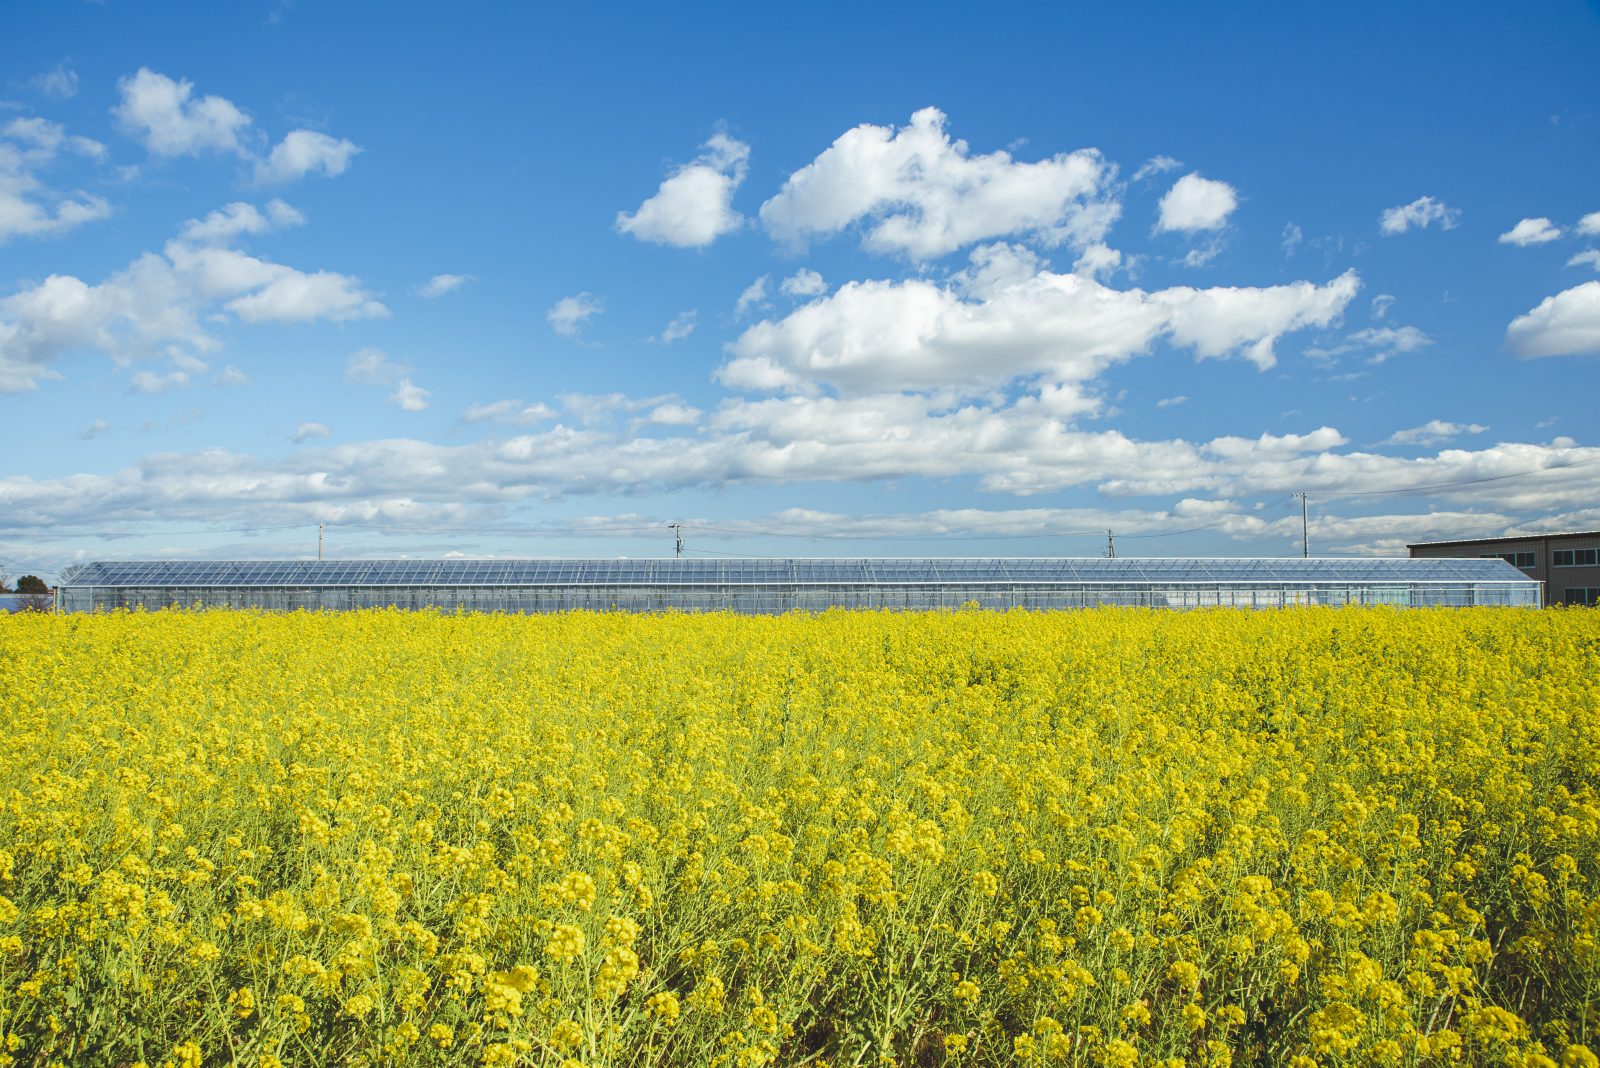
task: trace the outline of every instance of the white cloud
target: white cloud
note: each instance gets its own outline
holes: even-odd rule
[[[1480,424],[1462,424],[1435,419],[1421,426],[1398,431],[1383,442],[1388,445],[1415,446],[1432,446],[1455,438],[1465,434],[1482,434],[1490,428]]]
[[[698,311],[695,308],[676,315],[659,334],[653,340],[661,344],[668,344],[685,339],[692,334],[695,328]]]
[[[292,207],[269,205],[266,215],[232,206],[189,225],[159,253],[148,253],[96,285],[69,275],[56,275],[0,299],[0,392],[25,392],[55,374],[49,365],[68,350],[98,350],[122,364],[163,354],[176,361],[220,350],[221,344],[203,322],[302,322],[317,318],[337,321],[386,315],[388,310],[349,276],[322,271],[310,274],[250,255],[228,244],[226,238],[259,230],[264,225],[289,225],[298,218]]]
[[[732,197],[747,175],[749,146],[724,134],[717,134],[705,143],[703,152],[696,160],[677,169],[634,213],[619,212],[615,223],[617,230],[645,241],[682,247],[705,247],[724,234],[737,230],[743,223],[743,217],[731,208]]]
[[[111,206],[103,197],[80,190],[70,193],[49,189],[38,175],[66,153],[97,159],[104,157],[104,146],[88,138],[69,136],[59,124],[36,118],[16,118],[0,127],[0,245],[12,238],[53,235],[111,215]]]
[[[1513,515],[1592,507],[1600,482],[1600,465],[1556,467],[1600,458],[1600,448],[1504,443],[1478,450],[1452,449],[1416,458],[1349,450],[1339,430],[1325,426],[1296,434],[1140,441],[1113,430],[1088,432],[1071,428],[1032,398],[957,405],[937,396],[881,394],[848,399],[798,396],[727,402],[683,432],[639,435],[634,424],[575,427],[560,424],[535,432],[456,445],[393,438],[312,449],[266,459],[219,450],[151,456],[120,472],[41,479],[0,474],[0,492],[11,527],[89,522],[102,531],[136,519],[225,518],[272,514],[276,521],[313,511],[368,515],[404,504],[414,517],[453,508],[469,521],[476,512],[557,496],[653,491],[676,488],[973,476],[985,491],[1025,496],[1089,486],[1107,500],[1146,495],[1197,496],[1225,501],[1266,498],[1301,489],[1332,494],[1464,482],[1545,469],[1543,475],[1450,488],[1435,499],[1486,505]],[[637,408],[641,400],[600,397],[599,409]],[[1171,510],[1206,514],[1205,501]]]
[[[1600,273],[1600,250],[1594,249],[1589,249],[1576,254],[1567,262],[1567,266],[1588,266]]]
[[[305,128],[290,131],[267,155],[259,155],[267,140],[254,128],[251,118],[228,99],[214,95],[195,97],[193,84],[143,68],[118,82],[120,102],[111,110],[120,130],[140,141],[152,155],[164,157],[194,156],[213,151],[237,156],[253,165],[254,182],[264,185],[290,182],[315,172],[331,178],[343,173],[362,149],[350,141]]]
[[[390,360],[386,353],[374,347],[364,347],[351,355],[347,360],[344,372],[345,380],[356,384],[377,385],[386,385],[396,382],[411,371],[410,366]]]
[[[734,313],[736,318],[743,317],[747,311],[753,307],[760,307],[768,305],[768,285],[770,279],[768,275],[762,275],[749,284],[740,295],[735,304]]]
[[[120,80],[118,84],[121,100],[112,113],[124,131],[141,141],[152,154],[163,156],[197,155],[207,150],[246,155],[247,150],[241,139],[251,124],[250,118],[229,101],[219,96],[193,97],[193,84],[185,80],[176,80],[142,67],[135,75]]]
[[[1284,332],[1334,323],[1360,286],[1353,271],[1320,286],[1307,282],[1267,288],[1175,288],[1153,292],[1113,290],[1089,278],[1041,270],[1021,277],[1007,268],[990,280],[975,253],[976,272],[943,286],[927,280],[851,282],[777,321],[764,321],[747,329],[728,347],[732,358],[717,371],[718,380],[735,389],[808,391],[826,385],[848,394],[905,389],[982,389],[1028,375],[1062,386],[1088,382],[1108,366],[1144,352],[1160,337],[1203,358],[1241,355],[1265,369],[1275,363],[1274,343]]]
[[[437,298],[449,293],[474,280],[475,276],[462,274],[437,274],[416,289],[418,294],[429,299]]]
[[[525,404],[522,400],[508,399],[468,407],[459,418],[466,423],[501,422],[519,425],[529,425],[555,419],[559,412],[544,403]]]
[[[1238,204],[1237,191],[1229,183],[1204,178],[1196,172],[1182,176],[1159,201],[1158,231],[1193,232],[1220,229]]]
[[[664,403],[650,410],[644,418],[644,422],[664,426],[692,426],[698,423],[704,414],[700,409],[678,403]]]
[[[759,215],[770,237],[791,245],[834,234],[860,221],[868,224],[862,243],[870,250],[928,261],[974,243],[1009,235],[1028,235],[1048,245],[1065,244],[1079,248],[1101,241],[1121,212],[1112,187],[1116,169],[1093,150],[1083,150],[1031,163],[1017,162],[1005,150],[973,157],[965,141],[949,139],[945,115],[934,107],[915,112],[909,125],[901,128],[864,124],[844,133],[824,152],[788,178],[779,193],[763,204]]]
[[[1160,409],[1178,406],[1187,402],[1189,398],[1183,395],[1164,398],[1157,401],[1156,408]]]
[[[1073,273],[1087,277],[1099,279],[1109,278],[1122,265],[1123,257],[1120,251],[1113,249],[1102,243],[1096,243],[1085,248],[1073,265]]]
[[[212,385],[219,387],[237,387],[249,385],[252,381],[247,374],[235,365],[228,364],[212,379]]]
[[[110,430],[113,424],[103,419],[96,419],[82,429],[79,433],[80,439],[90,440]]]
[[[408,378],[402,378],[389,398],[390,402],[408,412],[419,412],[428,408],[430,391],[417,386]]]
[[[331,429],[322,423],[310,421],[305,421],[298,424],[291,440],[296,444],[301,444],[314,439],[320,439],[330,437],[332,433]]]
[[[676,395],[666,394],[634,398],[620,391],[601,394],[591,394],[572,392],[560,395],[559,399],[563,407],[583,424],[596,424],[611,420],[619,412],[638,412],[664,404],[674,404],[678,402]]]
[[[207,245],[231,243],[234,238],[246,234],[257,235],[285,227],[302,225],[305,220],[301,213],[281,200],[274,199],[268,203],[265,214],[247,202],[234,202],[210,213],[203,220],[191,220],[180,230],[180,239],[187,242]]]
[[[1432,339],[1418,328],[1411,326],[1366,328],[1347,335],[1342,343],[1331,346],[1316,346],[1306,349],[1306,356],[1328,360],[1343,355],[1356,352],[1369,352],[1368,363],[1381,364],[1398,355],[1415,351],[1432,343]]]
[[[783,280],[779,287],[781,293],[792,298],[801,299],[816,296],[826,292],[827,284],[819,273],[807,268],[801,268],[797,273]]]
[[[335,272],[319,271],[309,274],[285,269],[264,287],[227,302],[225,307],[246,322],[306,322],[317,319],[340,321],[388,316],[387,308],[364,291],[356,279]]]
[[[79,77],[76,71],[62,63],[50,70],[36,75],[29,79],[28,86],[32,91],[48,98],[58,100],[70,99],[77,94],[79,87]]]
[[[1224,248],[1224,242],[1220,240],[1214,240],[1189,249],[1179,262],[1188,267],[1197,268],[1205,266],[1218,256]]]
[[[576,337],[585,321],[591,317],[603,311],[603,302],[588,292],[583,292],[573,296],[562,298],[547,312],[547,320],[557,334],[567,337]]]
[[[1498,239],[1499,243],[1516,245],[1524,247],[1548,243],[1559,239],[1563,232],[1546,217],[1523,218],[1510,230],[1500,235]]]
[[[1380,216],[1380,231],[1385,235],[1394,235],[1404,233],[1413,228],[1426,228],[1437,222],[1445,230],[1456,227],[1461,212],[1430,196],[1423,196],[1409,204],[1386,209]]]
[[[1546,298],[1535,308],[1513,320],[1507,329],[1506,343],[1519,358],[1571,355],[1600,355],[1600,281],[1590,281]]]
[[[1280,242],[1285,256],[1293,256],[1303,240],[1303,231],[1301,227],[1291,221],[1285,227],[1282,233]]]
[[[1135,171],[1132,177],[1132,182],[1139,182],[1143,180],[1181,167],[1181,161],[1165,155],[1158,155],[1148,160]]]
[[[1396,298],[1390,294],[1378,294],[1371,299],[1371,314],[1373,318],[1381,320],[1385,318],[1389,309],[1395,302]]]
[[[131,381],[130,391],[139,394],[153,395],[162,394],[189,384],[191,378],[187,372],[180,370],[163,374],[147,371],[141,371],[134,374]]]
[[[1600,236],[1600,211],[1587,214],[1580,219],[1575,228],[1577,234],[1585,236]]]
[[[266,159],[256,162],[255,181],[262,184],[276,184],[290,182],[317,171],[327,177],[336,177],[348,169],[351,161],[362,149],[349,140],[335,138],[317,131],[298,129],[287,134]]]

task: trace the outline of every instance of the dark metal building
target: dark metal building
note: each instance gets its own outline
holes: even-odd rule
[[[225,606],[277,610],[385,607],[531,612],[567,610],[726,610],[763,614],[834,607],[913,609],[952,608],[975,602],[985,608],[1059,609],[1109,605],[1173,608],[1360,604],[1410,607],[1495,605],[1537,607],[1539,584],[1500,559],[1006,559],[496,560],[393,561],[100,562],[86,565],[63,577],[58,604],[67,611],[176,606]]]
[[[1600,532],[1591,531],[1530,536],[1431,542],[1408,545],[1411,557],[1417,559],[1474,557],[1502,559],[1516,567],[1526,576],[1542,583],[1545,592],[1544,603],[1550,605],[1600,605]]]

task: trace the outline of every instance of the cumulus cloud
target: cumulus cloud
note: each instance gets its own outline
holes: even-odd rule
[[[1460,211],[1430,196],[1423,196],[1408,204],[1387,209],[1380,215],[1380,233],[1390,236],[1404,233],[1413,228],[1422,229],[1437,223],[1444,229],[1453,229],[1459,221]]]
[[[1229,183],[1204,178],[1196,172],[1181,177],[1162,198],[1159,204],[1158,231],[1194,232],[1219,229],[1224,226],[1238,203],[1237,191]]]
[[[462,274],[437,274],[416,289],[418,294],[425,298],[434,299],[447,294],[474,280],[475,276]]]
[[[296,444],[301,444],[312,440],[330,437],[332,433],[331,429],[322,423],[311,421],[305,421],[298,424],[291,440]]]
[[[729,346],[730,358],[717,372],[718,380],[735,389],[809,391],[824,386],[849,394],[905,389],[983,389],[1028,375],[1063,386],[1088,382],[1108,366],[1147,351],[1160,338],[1205,358],[1239,355],[1266,369],[1275,363],[1274,343],[1284,333],[1335,322],[1360,287],[1353,271],[1322,285],[1305,282],[1266,288],[1174,288],[1152,292],[1112,289],[1088,277],[1029,268],[1013,251],[975,259],[975,272],[944,285],[925,279],[852,282],[776,321],[764,321],[747,329]]]
[[[1178,406],[1187,402],[1189,398],[1183,394],[1171,397],[1163,398],[1157,401],[1156,408],[1160,409]]]
[[[261,184],[279,184],[293,181],[312,173],[319,173],[327,177],[335,177],[347,170],[353,157],[362,150],[350,140],[335,138],[317,131],[298,129],[288,133],[266,158],[257,162],[255,168],[255,180]]]
[[[209,150],[244,155],[248,150],[241,139],[251,125],[251,119],[227,99],[213,95],[195,98],[193,84],[186,80],[176,80],[142,67],[135,75],[121,79],[118,84],[121,100],[111,111],[123,131],[141,141],[150,153],[160,156],[192,156]]]
[[[944,113],[930,106],[915,113],[905,128],[864,124],[844,133],[826,150],[787,179],[779,192],[760,207],[760,218],[770,237],[793,246],[834,234],[860,222],[865,225],[863,243],[869,250],[927,261],[975,243],[1009,235],[1028,235],[1047,245],[1065,244],[1079,248],[1102,241],[1121,211],[1113,190],[1115,168],[1093,150],[1082,150],[1030,163],[1016,161],[1006,150],[973,156],[966,142],[949,138]]]
[[[801,268],[797,273],[783,280],[779,287],[781,293],[792,298],[803,299],[819,295],[827,290],[826,282],[818,272],[807,268]]]
[[[1385,318],[1388,311],[1395,302],[1396,298],[1390,294],[1377,294],[1372,298],[1370,305],[1372,318],[1381,320]]]
[[[1316,359],[1330,359],[1346,354],[1359,352],[1368,353],[1367,363],[1381,364],[1398,355],[1415,351],[1432,343],[1432,338],[1414,326],[1395,327],[1366,328],[1347,335],[1342,343],[1329,346],[1314,346],[1306,350],[1306,355]]]
[[[698,312],[695,308],[683,312],[674,317],[653,340],[661,344],[668,344],[688,338],[695,329]]]
[[[258,152],[267,139],[254,128],[251,117],[226,98],[216,95],[196,96],[192,83],[143,68],[118,82],[119,102],[111,111],[120,130],[142,143],[150,154],[161,157],[197,156],[210,151],[239,157],[252,163],[254,180],[261,185],[288,183],[315,172],[331,178],[344,172],[361,149],[351,141],[304,128],[291,131],[263,157]]]
[[[390,402],[408,412],[419,412],[428,408],[431,392],[415,385],[410,378],[401,378],[389,398]]]
[[[1294,255],[1303,240],[1303,231],[1301,227],[1291,221],[1285,227],[1281,236],[1280,243],[1285,255],[1290,256]]]
[[[178,370],[163,374],[147,371],[141,371],[134,374],[131,379],[130,392],[148,395],[159,395],[190,384],[190,376],[186,371]]]
[[[226,244],[243,235],[257,235],[284,228],[302,225],[306,219],[299,211],[281,200],[275,199],[267,203],[265,213],[247,202],[234,202],[210,213],[203,219],[188,221],[180,231],[180,240],[199,245]]]
[[[668,402],[650,409],[644,417],[644,422],[657,425],[683,427],[692,426],[698,423],[704,414],[700,409],[674,402]]]
[[[1513,320],[1507,329],[1506,344],[1520,358],[1572,355],[1600,355],[1600,281],[1591,281],[1546,298],[1535,308]]]
[[[576,295],[562,298],[547,312],[547,320],[557,334],[566,337],[577,337],[586,320],[603,311],[604,306],[602,300],[587,292],[583,292]]]
[[[769,275],[761,275],[742,291],[735,304],[734,313],[736,318],[742,317],[752,308],[768,305],[768,287],[770,279]]]
[[[1181,167],[1181,161],[1165,155],[1158,155],[1148,160],[1135,171],[1131,181],[1138,182]]]
[[[1073,265],[1073,273],[1092,278],[1103,279],[1109,277],[1122,265],[1123,257],[1120,251],[1113,249],[1102,243],[1096,243],[1085,248]]]
[[[109,421],[102,419],[96,419],[79,431],[79,438],[83,440],[90,440],[105,433],[111,429],[112,425]]]
[[[1600,236],[1600,211],[1584,215],[1577,224],[1575,230],[1579,235],[1588,236]]]
[[[1464,424],[1435,419],[1421,426],[1397,431],[1383,442],[1388,445],[1415,446],[1432,446],[1466,434],[1480,434],[1486,432],[1490,427],[1476,423]]]
[[[61,125],[38,118],[16,118],[0,127],[0,245],[13,238],[54,235],[109,216],[112,208],[102,196],[81,191],[66,192],[48,188],[39,175],[66,154],[98,160],[105,155],[104,145],[87,138],[68,135]]]
[[[731,208],[732,197],[747,175],[749,146],[720,132],[705,143],[703,153],[694,161],[676,169],[634,213],[618,212],[615,225],[618,231],[645,241],[682,247],[703,247],[743,225],[743,217]]]
[[[1567,262],[1567,266],[1588,266],[1600,273],[1600,250],[1594,249],[1589,249],[1576,254]]]
[[[554,419],[560,414],[553,408],[541,402],[527,404],[517,399],[507,399],[468,407],[460,416],[462,422],[471,424],[487,422],[500,422],[518,425],[530,425]]]
[[[221,342],[207,327],[214,323],[341,321],[387,315],[387,309],[350,276],[324,271],[309,273],[251,255],[234,246],[232,238],[300,221],[291,207],[270,205],[264,214],[250,206],[231,205],[201,220],[191,221],[158,253],[146,253],[96,285],[69,275],[54,275],[0,299],[0,392],[26,392],[56,374],[50,366],[61,354],[76,350],[102,351],[121,365],[162,354],[193,373],[200,356],[221,350]],[[155,375],[143,381],[153,387]]]
[[[1477,450],[1456,448],[1414,458],[1348,449],[1344,434],[1328,426],[1293,434],[1143,441],[1114,430],[1076,430],[1031,397],[954,403],[946,396],[895,393],[851,398],[795,396],[726,401],[689,428],[654,425],[641,436],[635,424],[555,425],[516,436],[449,445],[399,438],[302,449],[268,459],[219,449],[147,457],[120,471],[45,479],[0,474],[1,530],[92,522],[100,531],[140,520],[241,518],[383,513],[403,503],[415,518],[453,509],[464,521],[553,496],[649,492],[676,488],[973,477],[985,491],[1023,497],[1085,486],[1109,501],[1149,495],[1204,497],[1208,502],[1270,498],[1302,489],[1315,493],[1369,493],[1449,483],[1434,499],[1522,515],[1592,507],[1600,479],[1600,447],[1504,443]],[[1216,506],[1201,502],[1172,509],[1173,514],[1211,514]],[[608,412],[641,403],[602,397],[597,404]],[[1501,522],[1492,511],[1475,529]],[[1516,473],[1516,480],[1480,482]]]
[[[251,384],[251,379],[243,370],[232,364],[228,364],[213,377],[211,385],[218,387],[241,387]]]
[[[388,310],[379,302],[369,296],[356,279],[336,272],[318,271],[310,274],[289,270],[279,271],[265,286],[226,302],[225,307],[245,322],[306,322],[318,319],[337,321],[386,316]]]
[[[79,77],[76,71],[62,63],[48,71],[41,73],[30,78],[27,84],[29,89],[38,94],[54,100],[66,100],[75,96],[79,88]]]
[[[412,371],[408,365],[391,360],[384,351],[373,347],[365,347],[358,350],[347,359],[344,371],[345,380],[356,384],[375,385],[387,385],[395,382]]]
[[[1498,239],[1499,243],[1516,245],[1524,247],[1548,243],[1559,239],[1563,232],[1546,217],[1523,218],[1510,230],[1500,235]]]

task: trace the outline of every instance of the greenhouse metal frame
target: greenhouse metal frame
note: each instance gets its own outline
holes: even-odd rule
[[[666,611],[727,611],[762,614],[842,608],[923,610],[969,606],[1050,610],[1106,605],[1167,608],[1231,607],[1274,608],[1297,605],[1487,606],[1540,607],[1542,586],[1501,559],[1352,559],[953,558],[947,559],[617,559],[261,561],[127,561],[87,563],[62,579],[57,602],[63,611],[177,607],[224,607],[272,610],[342,610],[383,607],[532,613],[569,610]]]

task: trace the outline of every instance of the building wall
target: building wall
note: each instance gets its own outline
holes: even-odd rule
[[[1600,531],[1525,538],[1503,538],[1418,544],[1408,546],[1412,558],[1467,558],[1521,554],[1531,554],[1533,558],[1527,567],[1513,560],[1523,573],[1543,583],[1546,605],[1578,603],[1596,604],[1596,590],[1600,590]],[[1596,566],[1554,566],[1555,553],[1560,550],[1595,551],[1597,562]]]

